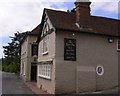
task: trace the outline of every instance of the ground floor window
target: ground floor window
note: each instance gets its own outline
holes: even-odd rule
[[[25,63],[22,63],[21,66],[21,75],[25,75]]]
[[[25,62],[23,65],[23,75],[25,75]]]
[[[51,64],[42,64],[38,65],[38,76],[49,79],[51,79]]]

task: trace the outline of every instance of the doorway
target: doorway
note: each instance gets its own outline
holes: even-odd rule
[[[36,64],[33,64],[32,62],[31,67],[31,81],[36,81],[37,79],[36,80],[37,74],[37,68]]]

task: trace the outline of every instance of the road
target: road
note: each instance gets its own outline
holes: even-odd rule
[[[28,94],[34,96],[38,96],[36,95],[25,85],[23,81],[19,79],[19,78],[16,74],[12,73],[0,72],[0,76],[1,76],[0,79],[1,82],[0,85],[2,85],[2,89],[1,87],[2,90],[2,94],[19,94],[20,95],[21,93],[21,96],[24,94]],[[1,75],[2,74],[2,77]]]
[[[0,96],[1,96],[2,92],[2,72],[0,70]]]

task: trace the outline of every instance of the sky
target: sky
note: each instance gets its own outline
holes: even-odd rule
[[[10,36],[14,36],[14,33],[18,31],[21,32],[30,31],[35,28],[39,23],[40,25],[42,15],[43,13],[43,9],[46,8],[52,9],[65,11],[70,10],[71,10],[75,7],[74,4],[75,0],[40,0],[0,0],[0,59],[3,55],[3,50],[2,46],[8,45],[6,44],[11,41],[9,37]],[[116,19],[118,19],[119,15],[118,17],[119,12],[118,8],[119,0],[89,0],[92,2],[90,8],[91,6],[91,15],[106,17]]]

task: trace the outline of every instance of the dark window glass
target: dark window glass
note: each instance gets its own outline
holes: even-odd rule
[[[32,56],[37,55],[38,57],[38,45],[36,44],[32,44]]]
[[[118,48],[120,51],[120,39],[118,39]]]

